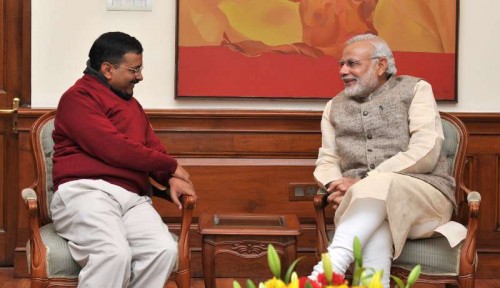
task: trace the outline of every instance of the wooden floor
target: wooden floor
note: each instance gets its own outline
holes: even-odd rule
[[[29,279],[23,278],[13,278],[13,268],[0,268],[0,288],[30,288],[30,283]],[[475,288],[500,288],[500,279],[480,279],[476,281]],[[232,283],[233,279],[219,278],[217,281],[217,288],[232,288]],[[192,284],[192,288],[204,288],[203,279],[198,278],[194,278]],[[443,286],[438,285],[434,286],[426,285],[417,285],[413,288],[444,288],[444,284]],[[175,288],[177,287],[174,282],[168,282],[165,288]],[[244,283],[244,279],[237,279],[240,283]]]

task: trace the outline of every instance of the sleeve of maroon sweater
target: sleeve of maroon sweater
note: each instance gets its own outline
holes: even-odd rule
[[[165,154],[169,154],[168,153],[165,147],[161,142],[154,132],[152,125],[150,124],[148,119],[148,128],[146,134],[146,144],[147,146],[160,152]],[[172,177],[172,173],[167,172],[163,171],[154,171],[150,173],[150,176],[154,179],[159,183],[166,186],[169,186],[168,180]]]
[[[147,172],[161,172],[169,174],[174,173],[177,167],[177,161],[156,147],[152,148],[132,140],[122,133],[118,131],[107,117],[97,101],[90,96],[78,91],[72,91],[75,95],[68,95],[62,97],[57,110],[56,119],[57,125],[67,137],[79,145],[82,150],[110,165],[130,169]]]

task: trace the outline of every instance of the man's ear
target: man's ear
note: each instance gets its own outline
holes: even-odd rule
[[[112,76],[113,65],[107,62],[103,62],[101,65],[100,70],[100,72],[104,75],[107,80],[110,80]]]
[[[379,76],[381,76],[385,74],[387,72],[388,68],[388,62],[386,58],[385,57],[381,57],[383,58],[380,58],[377,64],[377,72]]]

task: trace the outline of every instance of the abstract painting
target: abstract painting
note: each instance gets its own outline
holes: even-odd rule
[[[393,51],[399,75],[411,75],[423,78],[432,84],[436,100],[456,101],[457,23],[458,0],[298,0],[177,0],[176,97],[263,98],[276,98],[319,99],[332,98],[344,88],[338,73],[338,63],[345,41],[355,35],[366,33],[373,33],[385,39]]]

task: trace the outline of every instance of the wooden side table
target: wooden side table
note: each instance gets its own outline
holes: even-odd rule
[[[301,234],[300,224],[296,215],[241,214],[202,214],[199,219],[199,232],[202,236],[202,256],[204,280],[206,288],[215,288],[215,258],[217,254],[228,253],[239,257],[248,259],[257,258],[267,255],[267,245],[272,243],[282,260],[282,270],[287,269],[292,262],[296,259],[296,246],[297,236]]]

